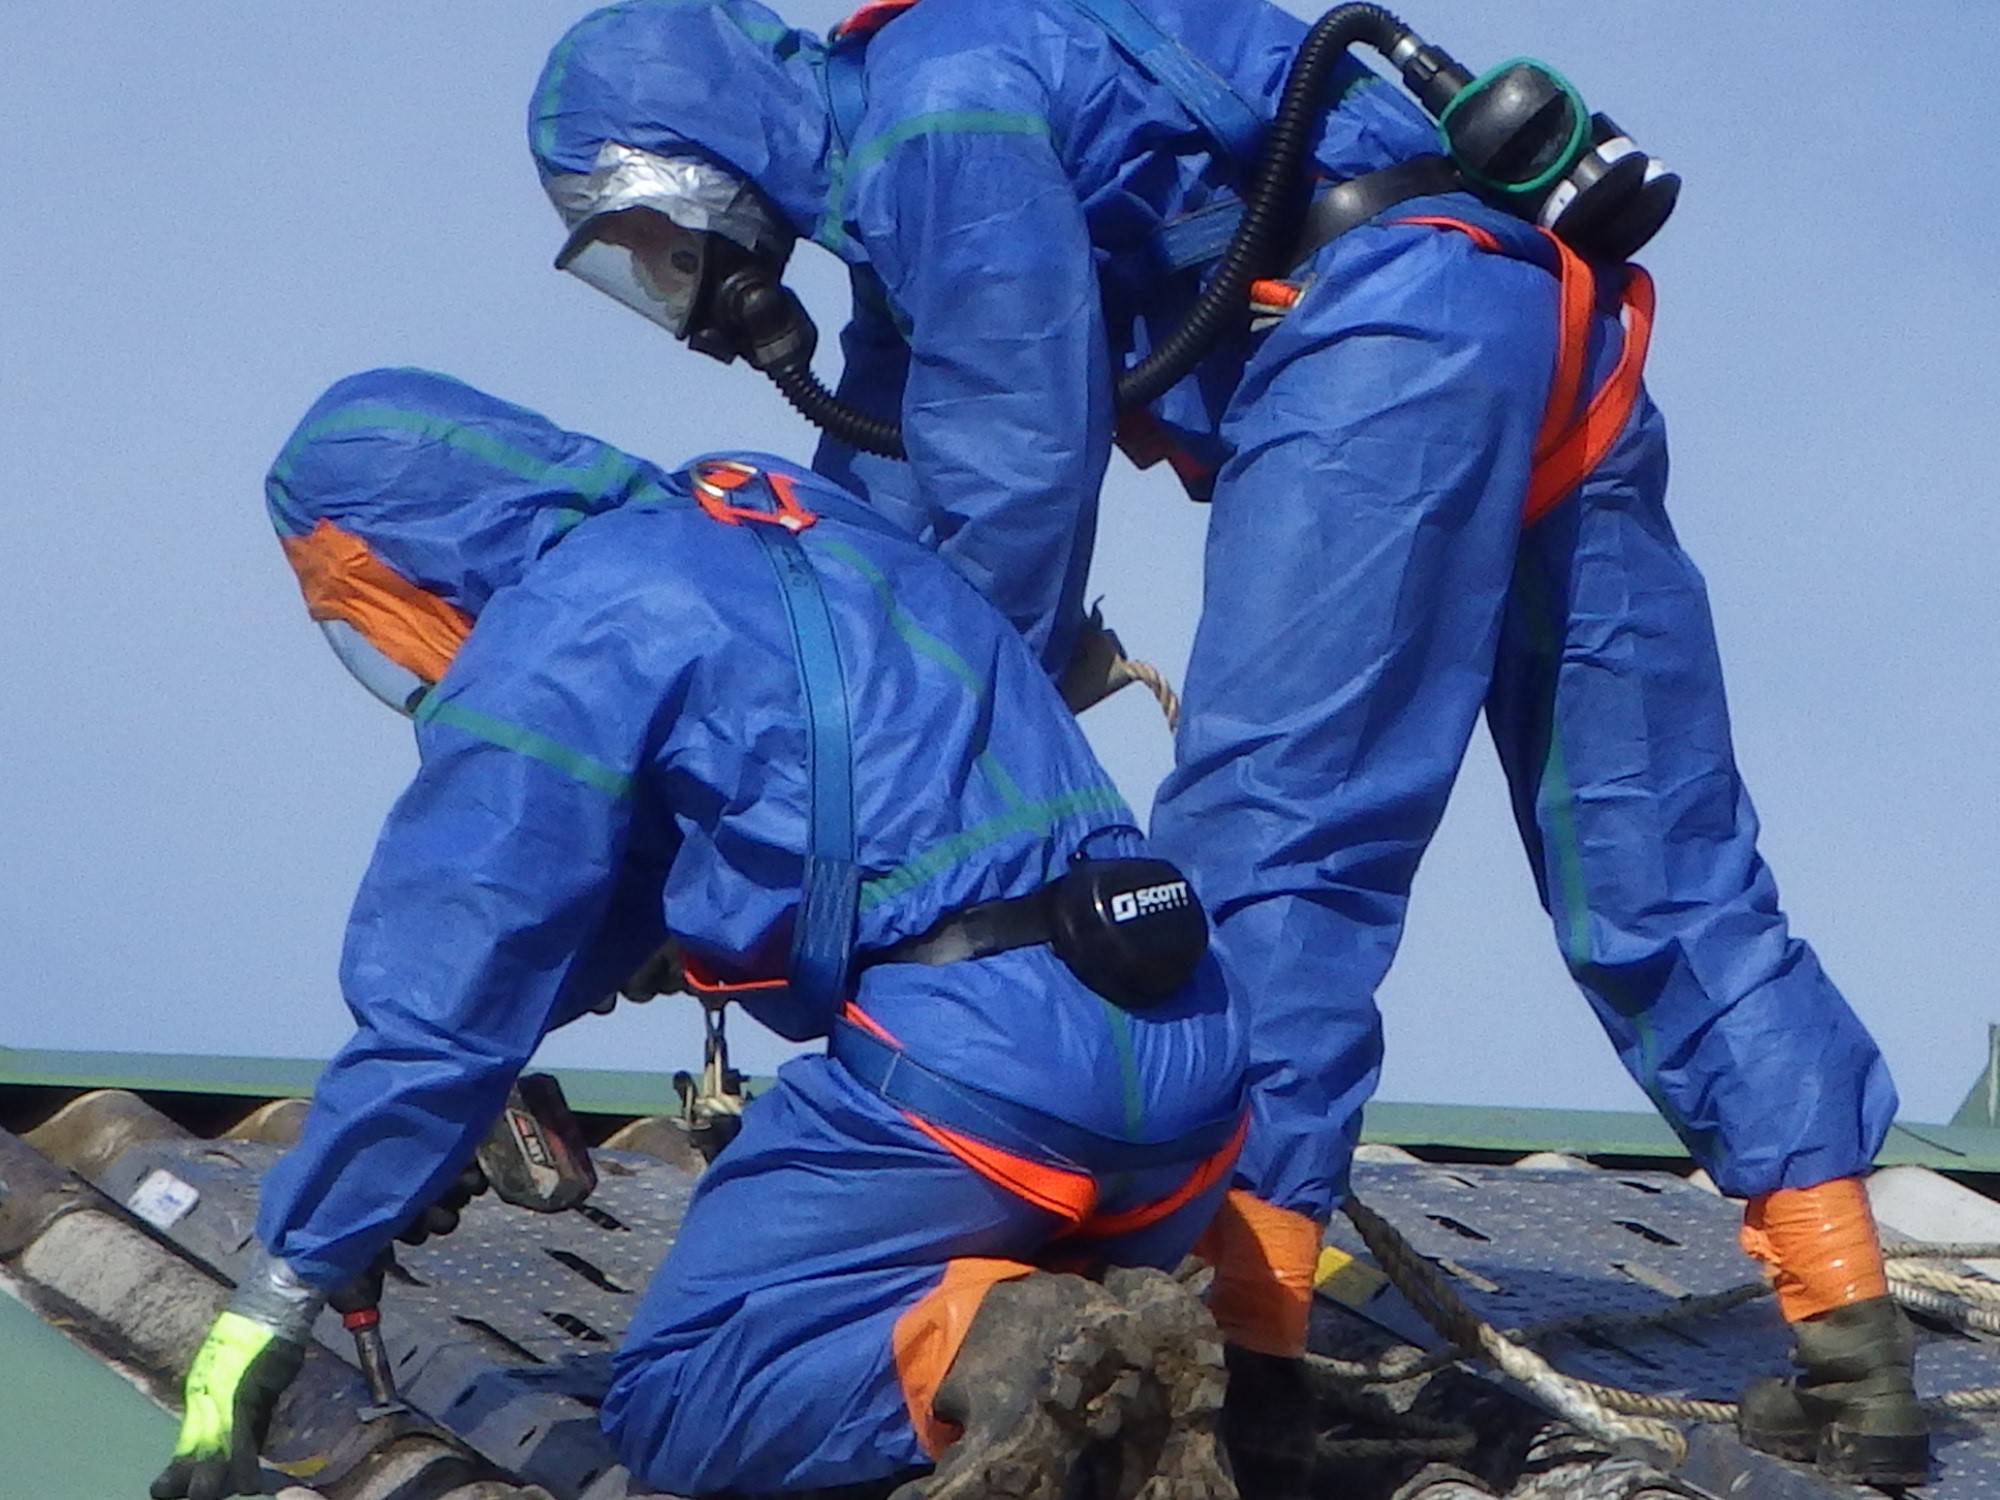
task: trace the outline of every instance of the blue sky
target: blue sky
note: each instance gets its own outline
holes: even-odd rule
[[[306,620],[261,510],[260,476],[294,420],[332,378],[384,362],[431,365],[664,462],[730,444],[807,456],[809,434],[748,371],[715,367],[548,265],[560,239],[522,141],[525,102],[545,51],[586,6],[549,0],[418,6],[375,0],[260,8],[187,0],[172,7],[12,7],[0,24],[0,407],[6,535],[0,587],[0,1045],[326,1056],[348,1031],[334,976],[344,915],[384,811],[414,765],[407,728],[351,685]],[[1744,5],[1717,0],[1408,0],[1405,17],[1475,67],[1527,52],[1549,57],[1689,180],[1680,214],[1646,257],[1662,288],[1650,381],[1674,432],[1676,525],[1711,583],[1742,761],[1788,910],[1884,1045],[1913,1119],[1946,1117],[1982,1064],[1985,1023],[1998,1019],[2000,532],[1987,452],[2000,434],[2000,302],[1989,263],[2000,229],[1991,118],[2000,18],[1987,0],[1906,0],[1893,9],[1841,0]],[[1390,1020],[1386,1098],[1642,1108],[1557,962],[1482,738],[1418,884],[1405,949],[1381,997]],[[1119,467],[1112,478],[1094,588],[1130,647],[1179,675],[1191,637],[1204,515],[1163,478]],[[566,1064],[687,1066],[700,1034],[691,1010],[667,1001],[575,1027],[545,1052]],[[1095,745],[1142,809],[1171,752],[1151,702],[1129,693],[1086,718]],[[841,308],[831,263],[807,246],[792,276],[830,331]],[[743,1060],[768,1067],[783,1049],[738,1026]],[[788,18],[822,28],[841,7],[790,0]]]

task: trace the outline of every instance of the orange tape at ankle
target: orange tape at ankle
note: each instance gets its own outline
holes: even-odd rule
[[[1216,1269],[1209,1307],[1226,1338],[1247,1349],[1284,1358],[1300,1358],[1306,1349],[1310,1307],[1321,1241],[1320,1225],[1303,1215],[1271,1206],[1243,1191],[1230,1191],[1194,1251]]]
[[[1775,1286],[1781,1313],[1791,1323],[1850,1304],[1887,1295],[1888,1290],[1876,1227],[1865,1190],[1858,1178],[1844,1178],[1806,1189],[1785,1189],[1749,1201],[1740,1238],[1744,1251],[1763,1263]]]
[[[891,1337],[894,1365],[905,1396],[906,1407],[922,1449],[935,1460],[961,1435],[958,1427],[937,1417],[932,1406],[987,1292],[997,1283],[1031,1275],[1035,1268],[1026,1264],[996,1259],[966,1258],[948,1261],[939,1284],[905,1311],[895,1322]]]

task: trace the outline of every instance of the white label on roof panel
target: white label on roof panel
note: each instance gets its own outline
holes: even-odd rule
[[[200,1191],[165,1169],[156,1169],[131,1194],[127,1205],[137,1216],[156,1229],[165,1231],[182,1219],[200,1200]]]

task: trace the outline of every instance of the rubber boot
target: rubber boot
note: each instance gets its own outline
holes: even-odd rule
[[[1226,1350],[1229,1383],[1223,1425],[1233,1470],[1244,1493],[1258,1500],[1306,1500],[1311,1495],[1319,1428],[1318,1406],[1302,1361],[1259,1352],[1232,1344]]]
[[[934,1401],[934,1413],[962,1430],[932,1475],[897,1489],[891,1500],[1062,1500],[1078,1460],[1093,1442],[1114,1437],[1145,1394],[1148,1373],[1130,1312],[1105,1288],[1076,1276],[1039,1272],[996,1284],[986,1293]]]
[[[1864,1485],[1901,1486],[1924,1483],[1929,1471],[1928,1421],[1913,1388],[1914,1334],[1892,1298],[1884,1296],[1852,1303],[1794,1324],[1796,1379],[1756,1381],[1743,1395],[1739,1417],[1740,1434],[1748,1445],[1789,1459],[1815,1463],[1825,1474]]]
[[[1186,1285],[1167,1273],[1147,1268],[1114,1268],[1106,1273],[1105,1286],[1134,1317],[1132,1332],[1149,1364],[1150,1388],[1127,1414],[1121,1433],[1120,1483],[1099,1489],[1136,1494],[1139,1500],[1237,1500],[1238,1490],[1220,1431],[1228,1385],[1222,1335],[1205,1305]]]

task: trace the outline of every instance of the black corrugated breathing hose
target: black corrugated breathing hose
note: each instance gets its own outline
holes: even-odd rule
[[[1350,3],[1335,7],[1312,26],[1294,58],[1255,178],[1244,195],[1244,214],[1206,286],[1185,318],[1140,364],[1122,373],[1116,381],[1116,406],[1122,410],[1149,404],[1189,373],[1226,333],[1248,321],[1248,289],[1254,280],[1286,269],[1277,260],[1294,241],[1308,202],[1307,156],[1323,114],[1324,95],[1332,68],[1357,41],[1388,57],[1416,38],[1394,14],[1373,3]],[[810,369],[811,341],[780,340],[783,345],[751,360],[809,422],[859,450],[890,458],[905,458],[901,429],[895,422],[870,416],[840,401]],[[778,302],[761,300],[751,316],[779,314]]]
[[[817,377],[805,361],[787,361],[764,367],[763,372],[796,411],[812,424],[858,450],[897,460],[906,458],[900,426],[894,422],[870,416],[839,400]]]
[[[1178,327],[1140,364],[1121,374],[1116,385],[1116,405],[1123,410],[1150,403],[1191,371],[1225,333],[1247,320],[1249,286],[1256,279],[1284,269],[1276,259],[1293,241],[1309,200],[1306,178],[1307,154],[1323,114],[1324,93],[1332,68],[1356,41],[1388,57],[1411,33],[1397,17],[1377,4],[1354,3],[1337,6],[1312,26],[1293,61],[1255,178],[1244,195],[1244,213],[1234,235],[1196,303]]]

